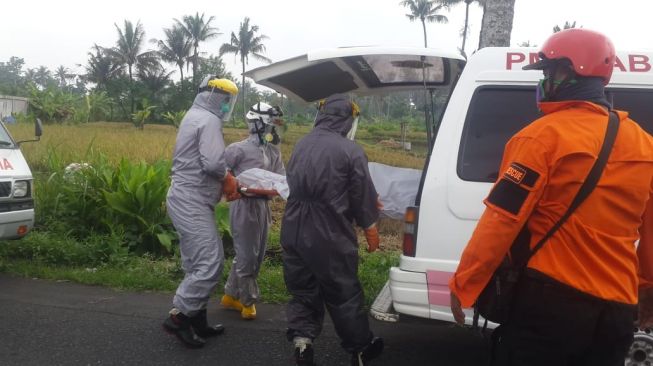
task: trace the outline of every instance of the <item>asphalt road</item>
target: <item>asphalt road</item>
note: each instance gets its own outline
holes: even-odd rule
[[[285,338],[285,320],[284,305],[257,305],[259,317],[256,321],[242,321],[236,312],[220,309],[215,299],[209,309],[209,320],[224,323],[227,333],[215,339],[210,339],[204,349],[192,350],[182,347],[175,338],[162,331],[161,323],[170,307],[171,294],[124,292],[98,287],[63,282],[18,278],[0,274],[0,365],[234,365],[292,365],[292,346]],[[404,317],[397,323],[386,323],[370,320],[375,334],[385,338],[386,350],[372,365],[483,365],[487,356],[487,341],[468,330],[449,325],[421,319]],[[339,342],[331,324],[326,324],[324,331],[315,344],[316,360],[322,366],[348,365],[349,358],[339,346]]]

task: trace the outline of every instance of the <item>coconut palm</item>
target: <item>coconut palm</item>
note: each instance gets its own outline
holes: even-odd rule
[[[464,27],[462,33],[462,43],[461,50],[464,55],[465,51],[466,39],[468,34],[469,28],[469,9],[470,5],[474,2],[478,4],[482,7],[484,6],[486,0],[438,0],[438,2],[442,4],[447,6],[451,6],[456,5],[460,3],[465,3],[465,16]]]
[[[162,67],[159,65],[157,66],[143,68],[139,69],[138,74],[139,79],[145,86],[150,92],[150,96],[154,99],[160,91],[164,89],[170,82],[170,76],[173,72],[172,71],[168,72]]]
[[[92,49],[96,52],[88,52],[89,57],[87,65],[85,67],[86,74],[83,77],[88,81],[96,84],[96,90],[104,90],[108,82],[112,79],[122,74],[123,69],[123,65],[115,62],[114,58],[108,55],[105,48],[95,45]]]
[[[266,49],[263,43],[268,37],[262,34],[258,35],[259,27],[255,25],[250,25],[250,19],[246,16],[243,22],[241,22],[238,35],[233,32],[231,34],[231,39],[230,43],[224,43],[220,48],[219,52],[221,56],[228,53],[233,53],[235,57],[240,56],[240,60],[242,65],[242,91],[243,113],[246,109],[245,102],[246,91],[245,74],[245,67],[248,63],[250,54],[254,59],[268,63],[272,63],[270,59],[262,55]]]
[[[35,75],[35,82],[43,88],[46,88],[51,81],[53,80],[51,72],[48,68],[44,66],[41,66],[36,70]]]
[[[37,69],[33,68],[28,68],[25,72],[24,76],[25,80],[29,83],[36,83],[36,73]]]
[[[193,53],[191,60],[193,68],[193,83],[197,84],[199,60],[199,43],[212,39],[222,34],[218,32],[218,28],[211,26],[211,22],[213,22],[215,18],[214,16],[210,16],[207,20],[204,19],[205,15],[203,14],[196,13],[195,16],[188,15],[183,17],[181,21],[176,19],[174,19],[177,25],[183,29],[187,37],[192,41]]]
[[[400,2],[401,5],[409,9],[410,13],[405,15],[407,16],[411,22],[419,18],[423,26],[424,46],[427,47],[427,36],[425,22],[445,23],[449,22],[446,16],[436,13],[443,9],[448,9],[448,6],[444,4],[437,4],[435,0],[405,0]]]
[[[576,28],[576,21],[574,21],[571,23],[567,21],[565,21],[565,23],[562,29],[560,26],[556,25],[553,27],[553,33],[556,33],[561,31],[562,30]],[[579,27],[582,28],[582,27],[583,26]]]
[[[515,0],[485,0],[484,7],[481,31],[479,41],[479,49],[485,47],[491,46],[506,47],[510,46],[510,41],[514,15],[514,10]]]
[[[55,71],[54,75],[59,79],[60,87],[64,89],[67,85],[67,80],[75,77],[75,74],[72,74],[69,69],[62,65],[60,65]]]
[[[158,63],[155,51],[142,51],[143,43],[145,39],[145,34],[141,22],[137,22],[135,28],[131,21],[124,20],[124,30],[120,28],[117,24],[114,24],[118,33],[118,38],[116,46],[107,50],[108,54],[112,56],[120,64],[127,65],[129,79],[130,81],[131,107],[131,113],[133,113],[135,104],[134,98],[133,77],[134,68],[146,67]]]
[[[184,78],[183,69],[190,55],[192,44],[182,26],[174,25],[173,27],[164,29],[165,40],[160,40],[152,39],[151,42],[157,43],[159,57],[164,61],[175,64],[178,66],[180,74],[180,83],[183,83]]]

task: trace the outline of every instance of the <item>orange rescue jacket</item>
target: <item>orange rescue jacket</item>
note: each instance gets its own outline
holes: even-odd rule
[[[581,101],[540,103],[540,108],[545,115],[514,135],[505,147],[499,178],[484,202],[487,206],[462,256],[456,272],[449,284],[451,290],[460,300],[464,307],[472,306],[525,223],[531,234],[531,249],[566,211],[596,159],[602,145],[608,121],[608,111],[593,103]],[[528,266],[581,291],[599,298],[629,304],[637,304],[638,286],[653,288],[653,200],[649,200],[653,187],[653,138],[627,116],[626,112],[618,111],[620,126],[614,146],[597,187],[565,223],[530,260]]]

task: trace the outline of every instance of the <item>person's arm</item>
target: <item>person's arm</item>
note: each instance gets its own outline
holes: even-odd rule
[[[380,242],[379,230],[376,224],[379,217],[380,209],[377,204],[378,202],[378,196],[369,172],[368,162],[367,158],[362,149],[356,151],[351,164],[349,195],[349,200],[354,216],[357,225],[364,229],[367,245],[367,251],[371,253],[379,249]]]
[[[487,206],[474,231],[471,238],[463,252],[457,269],[449,284],[452,296],[452,305],[457,305],[457,309],[452,308],[457,321],[465,320],[460,307],[471,307],[509,250],[513,242],[524,225],[540,198],[547,180],[548,169],[546,148],[539,142],[529,138],[518,137],[510,140],[505,150],[499,178],[484,202]]]
[[[225,155],[225,162],[228,170],[232,171],[236,170],[241,160],[243,155],[242,150],[238,147],[237,143],[231,143],[225,150],[224,157]]]
[[[271,171],[278,174],[286,176],[286,172],[284,164],[281,156],[281,152],[280,148],[276,146],[272,146],[271,149],[273,157],[272,158]]]
[[[361,148],[360,151],[356,151],[352,159],[349,180],[349,200],[353,215],[357,225],[364,229],[372,227],[378,219],[379,215],[379,210],[377,207],[377,199],[378,195],[375,188],[369,172],[368,160]]]
[[[225,150],[225,146],[222,133],[221,122],[217,121],[213,118],[207,118],[205,122],[200,128],[198,132],[198,139],[200,158],[201,169],[206,174],[217,178],[221,180],[225,178],[227,166],[224,154]]]
[[[637,251],[639,266],[639,315],[638,323],[641,328],[646,328],[653,327],[653,197],[651,197],[648,202],[646,210],[643,216],[642,224],[640,228],[640,239]]]

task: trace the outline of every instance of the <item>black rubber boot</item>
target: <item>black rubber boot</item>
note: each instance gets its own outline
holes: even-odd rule
[[[384,343],[383,339],[379,337],[374,337],[370,343],[361,350],[352,354],[351,362],[351,366],[365,366],[369,365],[371,360],[378,357],[382,352],[384,348]]]
[[[213,337],[224,333],[225,328],[222,324],[218,324],[210,326],[208,325],[207,316],[207,309],[202,309],[204,310],[199,311],[197,315],[193,316],[190,320],[193,329],[197,335],[203,338]]]
[[[206,341],[195,333],[192,328],[190,318],[181,313],[171,314],[163,323],[164,330],[169,333],[174,335],[185,345],[190,348],[200,348],[205,345]]]
[[[299,347],[295,347],[294,356],[295,354],[296,365],[301,366],[315,366],[314,360],[314,353],[312,345],[307,344],[303,349]]]

